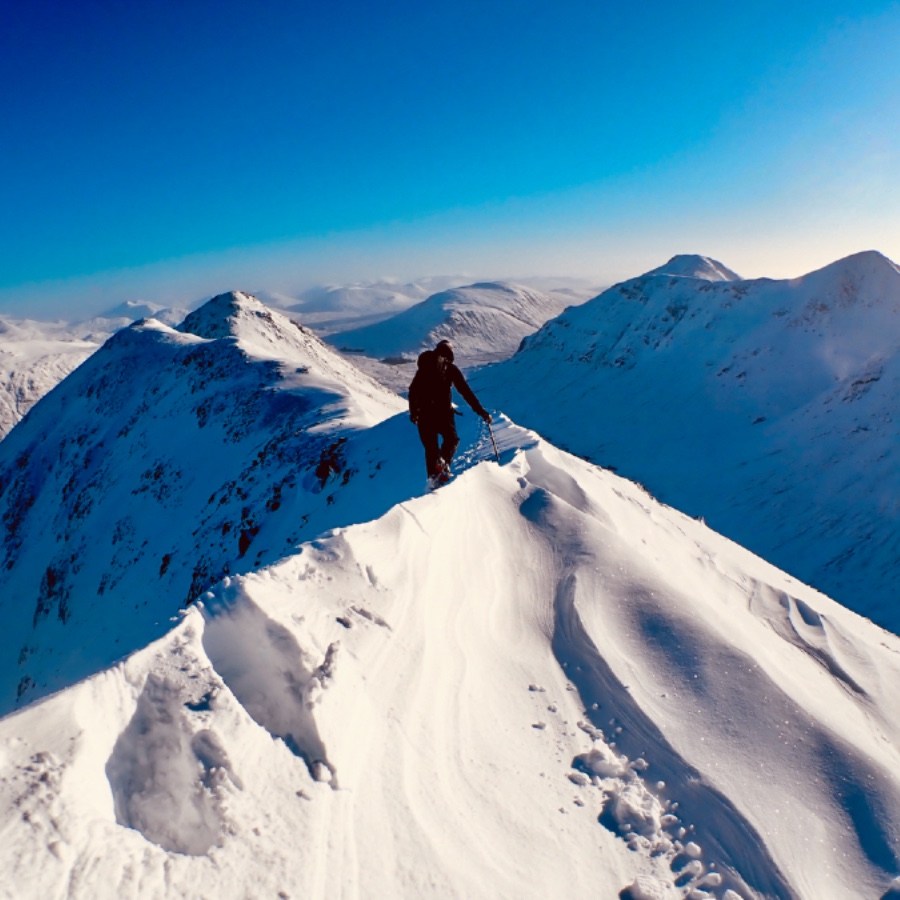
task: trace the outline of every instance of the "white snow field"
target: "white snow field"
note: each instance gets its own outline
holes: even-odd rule
[[[7,640],[0,678],[0,898],[16,898],[582,897],[645,900],[889,898],[900,895],[900,640],[619,477],[556,448],[495,410],[499,463],[477,418],[463,415],[455,480],[434,493],[426,492],[421,448],[399,398],[381,389],[310,334],[243,294],[215,298],[175,329],[149,321],[122,331],[40,403],[0,446],[0,509],[5,529],[0,625]]]
[[[879,253],[866,251],[794,280],[741,280],[721,264],[704,257],[682,256],[643,276],[615,286],[586,304],[570,309],[529,338],[514,358],[479,372],[472,384],[491,403],[554,443],[643,483],[659,498],[692,515],[703,517],[712,527],[895,632],[900,631],[897,579],[900,568],[900,402],[900,268]]]
[[[498,429],[503,465],[486,460],[480,443],[457,479],[438,493],[406,499],[373,521],[335,529],[272,566],[224,581],[203,596],[168,633],[115,666],[0,721],[0,864],[9,897],[711,897],[882,898],[900,870],[900,640],[802,585],[696,522],[652,500],[641,489],[505,423]],[[397,416],[384,431],[398,440],[407,423]]]
[[[99,347],[102,341],[80,339],[69,334],[66,326],[53,327],[45,323],[33,323],[28,320],[0,320],[0,440],[14,427],[37,401],[79,365]]]

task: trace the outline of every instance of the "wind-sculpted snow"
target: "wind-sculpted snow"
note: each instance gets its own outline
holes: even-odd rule
[[[587,304],[569,310],[528,338],[514,358],[479,372],[472,381],[476,392],[557,444],[644,483],[656,496],[698,517],[771,561],[895,631],[900,629],[896,584],[900,544],[900,469],[894,464],[900,387],[900,269],[878,253],[862,253],[792,281],[740,280],[720,264],[702,257],[678,257],[651,273],[615,286]]]
[[[368,520],[321,534],[278,562],[213,585],[167,634],[110,669],[0,721],[0,868],[25,897],[195,896],[199,884],[208,896],[556,897],[851,900],[894,896],[900,885],[900,641],[696,522],[658,503],[637,486],[558,450],[500,417],[498,466],[472,420],[463,420],[464,451],[453,483],[422,497],[389,461],[369,478]],[[369,430],[370,443],[403,440],[399,416]]]
[[[289,629],[268,617],[249,597],[239,595],[227,598],[226,605],[218,607],[204,633],[204,648],[226,684],[254,720],[274,736],[282,739],[292,751],[303,760],[317,779],[332,781],[334,774],[329,765],[327,752],[318,733],[313,712],[318,697],[327,686],[333,672],[338,643],[331,643],[321,661],[310,660]]]
[[[223,781],[233,776],[227,755],[215,733],[208,730],[193,731],[180,685],[150,673],[138,699],[134,716],[116,743],[105,769],[116,805],[116,820],[120,825],[137,830],[150,842],[174,853],[202,856],[221,840],[227,825],[221,788]]]

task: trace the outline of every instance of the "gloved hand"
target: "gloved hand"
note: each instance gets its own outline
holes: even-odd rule
[[[492,417],[489,412],[482,408],[478,413],[485,422],[489,424],[492,422]]]

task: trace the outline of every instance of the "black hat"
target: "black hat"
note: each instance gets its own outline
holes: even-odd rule
[[[445,339],[437,343],[435,350],[436,353],[448,359],[451,364],[454,360],[454,354],[452,345],[450,341]]]

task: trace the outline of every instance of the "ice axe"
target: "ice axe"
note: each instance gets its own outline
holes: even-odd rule
[[[492,427],[490,419],[484,419],[487,426],[490,437],[491,442],[496,460],[499,464],[500,460],[499,454]]]

